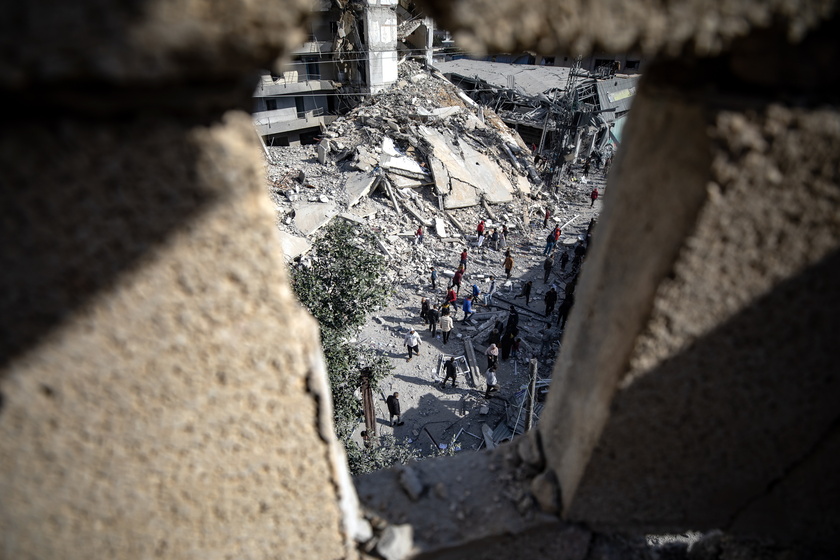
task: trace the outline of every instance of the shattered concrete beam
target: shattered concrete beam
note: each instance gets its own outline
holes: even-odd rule
[[[480,368],[478,364],[472,342],[470,338],[464,338],[465,351],[468,359],[470,376],[468,379],[471,387],[476,387],[476,379],[480,373]]]
[[[390,182],[384,175],[381,179],[381,184],[390,198],[395,209],[395,210],[399,216],[402,216],[402,211]]]
[[[425,217],[415,210],[407,203],[403,203],[403,206],[407,212],[413,216],[418,222],[422,223],[424,227],[428,228],[433,225],[433,221]]]
[[[444,213],[458,230],[460,231],[462,235],[467,235],[469,230],[466,230],[458,220],[448,212],[444,210]]]
[[[487,214],[494,223],[498,220],[490,208],[484,196],[482,196],[481,199],[481,203],[483,207]]]

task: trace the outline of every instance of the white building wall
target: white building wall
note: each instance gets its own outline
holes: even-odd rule
[[[397,41],[397,17],[394,8],[397,4],[397,0],[368,0],[364,21],[364,26],[369,52],[367,64],[367,71],[368,83],[371,93],[377,93],[384,90],[398,79],[396,45]]]

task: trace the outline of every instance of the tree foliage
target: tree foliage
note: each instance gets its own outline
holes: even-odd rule
[[[372,386],[376,387],[393,369],[387,358],[368,348],[350,341],[365,321],[367,311],[382,302],[392,292],[380,281],[386,265],[385,260],[374,249],[375,240],[372,233],[336,219],[325,231],[322,237],[314,243],[311,264],[296,266],[292,271],[292,285],[300,301],[320,323],[322,342],[334,404],[334,424],[338,438],[343,441],[350,458],[351,472],[358,474],[408,459],[401,446],[393,445],[362,449],[349,439],[362,414],[359,392],[361,381],[360,373],[362,368],[370,368]]]

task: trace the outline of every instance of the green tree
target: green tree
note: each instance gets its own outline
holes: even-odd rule
[[[387,358],[366,347],[349,342],[364,323],[368,311],[390,296],[391,290],[380,281],[387,262],[374,250],[375,240],[374,235],[365,229],[337,220],[326,228],[322,237],[314,243],[310,264],[297,266],[292,271],[292,286],[300,301],[320,323],[322,342],[334,404],[334,424],[338,438],[345,443],[353,474],[359,474],[411,458],[405,453],[410,449],[397,445],[384,445],[371,448],[360,448],[349,439],[362,413],[357,391],[361,384],[360,371],[366,366],[370,369],[373,388],[392,371],[392,367]]]

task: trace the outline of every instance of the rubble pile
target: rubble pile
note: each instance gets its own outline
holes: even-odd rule
[[[459,436],[471,449],[507,438],[521,423],[523,383],[527,382],[529,357],[542,357],[539,375],[549,378],[561,330],[553,317],[546,317],[543,297],[553,285],[560,294],[573,281],[579,267],[557,267],[543,280],[545,236],[558,224],[563,230],[556,254],[572,254],[600,207],[588,200],[593,186],[603,187],[604,173],[569,174],[559,186],[548,187],[534,166],[532,151],[491,111],[476,105],[440,74],[407,60],[400,65],[400,81],[331,123],[317,146],[269,147],[269,190],[277,211],[285,257],[304,261],[317,231],[332,219],[349,220],[373,232],[388,263],[381,280],[395,289],[395,295],[373,312],[353,343],[364,344],[396,360],[396,372],[383,384],[383,391],[398,391],[404,400],[409,426],[394,429],[394,434],[422,447],[430,441],[436,446]],[[505,363],[499,371],[502,399],[483,397],[485,351],[497,322],[506,322],[511,304],[518,308],[522,355]],[[421,297],[439,304],[466,248],[468,254],[465,281],[456,306],[456,326],[447,346],[429,332],[418,316]],[[430,396],[428,385],[439,387],[440,356],[465,356],[470,364],[470,375],[461,375],[459,388]],[[498,291],[488,307],[479,296],[472,317],[464,322],[459,305],[474,283],[484,291],[494,275]],[[420,356],[411,363],[404,362],[403,338],[411,327],[417,329],[425,343]],[[507,248],[516,262],[509,280],[502,267]],[[504,227],[509,231],[505,242],[495,246],[489,236]],[[529,303],[518,295],[527,281],[533,282]],[[483,219],[487,239],[479,245],[476,227]],[[428,275],[432,266],[439,272],[437,287],[432,289]],[[378,417],[388,418],[387,410],[379,410]],[[477,424],[497,427],[490,432]]]
[[[426,71],[418,64],[408,60],[400,65],[400,81],[331,124],[317,146],[268,148],[272,161],[268,170],[271,195],[278,213],[278,221],[287,258],[295,258],[309,250],[309,237],[337,215],[364,223],[383,235],[383,251],[389,256],[415,254],[411,260],[413,270],[420,264],[436,264],[427,247],[438,245],[430,239],[461,245],[479,219],[488,219],[488,227],[504,224],[512,231],[524,231],[531,217],[541,216],[548,202],[558,220],[569,214],[565,200],[585,201],[589,189],[564,186],[549,194],[533,165],[530,149],[491,111],[477,106],[439,73]],[[419,225],[425,229],[427,244],[414,247],[413,235]]]

